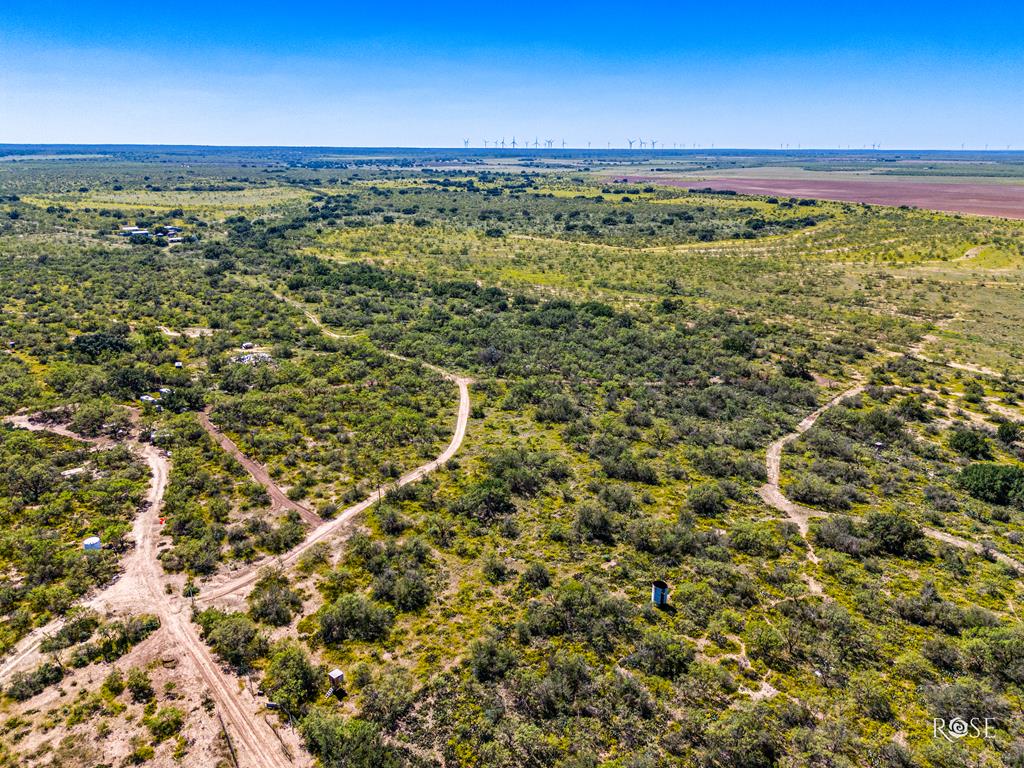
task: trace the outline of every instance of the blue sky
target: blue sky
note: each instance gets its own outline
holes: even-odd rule
[[[62,2],[4,0],[0,16],[0,142],[79,143],[162,143],[366,146],[461,146],[463,139],[551,138],[575,146],[624,146],[626,138],[655,138],[661,143],[725,147],[829,147],[879,144],[885,148],[1024,147],[1024,4],[1004,2],[772,2],[572,3],[387,3],[254,2]]]

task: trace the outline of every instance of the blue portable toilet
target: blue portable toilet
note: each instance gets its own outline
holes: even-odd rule
[[[652,583],[652,593],[651,600],[654,605],[660,608],[667,606],[668,602],[669,587],[665,581],[655,579]]]
[[[83,543],[83,549],[86,550],[97,551],[101,549],[101,541],[99,537],[95,536],[92,536],[85,539]]]

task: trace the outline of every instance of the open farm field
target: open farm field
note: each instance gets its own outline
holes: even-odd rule
[[[926,178],[910,180],[905,176],[833,179],[831,174],[807,174],[794,178],[783,169],[772,169],[772,173],[761,176],[718,174],[714,176],[697,176],[683,180],[657,178],[661,183],[676,186],[729,190],[750,195],[795,197],[854,202],[896,207],[907,206],[932,210],[1018,219],[1024,218],[1024,185],[1017,178],[1006,183],[970,181],[948,178]],[[629,180],[642,183],[655,181],[655,176],[626,176]]]

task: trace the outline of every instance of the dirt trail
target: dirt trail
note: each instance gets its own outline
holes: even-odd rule
[[[417,481],[445,464],[460,448],[465,437],[471,406],[469,387],[473,382],[471,378],[457,375],[432,364],[414,360],[393,352],[385,351],[388,356],[419,365],[437,373],[458,386],[459,402],[454,432],[451,441],[437,458],[411,470],[383,490],[400,487]],[[321,523],[313,529],[303,542],[273,561],[280,566],[291,564],[316,544],[344,529],[358,515],[380,500],[381,496],[379,491],[343,510],[330,520]],[[212,579],[196,601],[207,605],[216,600],[240,593],[257,580],[260,569],[268,563],[255,563],[236,571],[223,581]],[[275,292],[277,298],[302,311],[307,318],[327,336],[339,339],[352,337],[335,333],[325,327],[321,319],[294,299]]]
[[[84,604],[99,609],[134,609],[154,612],[161,618],[161,631],[171,634],[185,659],[200,674],[226,723],[242,767],[279,768],[309,764],[309,757],[295,746],[296,759],[287,757],[276,733],[252,710],[254,702],[244,703],[236,678],[223,672],[199,636],[186,601],[165,589],[164,575],[156,555],[159,513],[169,473],[169,463],[165,454],[153,446],[132,440],[129,445],[146,460],[151,472],[146,508],[136,519],[133,529],[135,547],[125,559],[123,575],[114,583],[96,594]],[[343,511],[328,523],[291,500],[273,483],[263,467],[244,456],[231,441],[214,427],[204,412],[199,419],[208,432],[244,466],[280,506],[295,510],[316,527],[302,543],[277,560],[282,563],[292,562],[312,546],[347,526],[353,518],[380,499],[376,493]],[[459,403],[453,439],[437,458],[404,474],[390,487],[399,487],[418,480],[449,461],[463,444],[470,413],[469,380],[430,364],[419,363],[458,385]],[[57,620],[25,637],[0,668],[0,682],[18,668],[24,668],[38,657],[41,640],[61,625]],[[253,565],[202,596],[203,603],[244,590],[257,579],[258,567]],[[9,419],[12,424],[34,430],[46,430],[79,440],[83,439],[63,426],[34,423],[26,416]],[[345,338],[324,328],[319,318],[304,309],[307,316],[331,338]],[[98,448],[113,447],[113,440],[89,440]],[[415,362],[395,353],[387,353],[394,358]]]
[[[166,591],[163,571],[156,554],[159,526],[158,521],[169,474],[168,456],[154,446],[130,439],[129,444],[146,462],[151,473],[145,508],[136,518],[133,528],[134,547],[124,560],[124,571],[117,580],[85,601],[84,605],[99,611],[132,610],[156,613],[162,622],[160,631],[169,633],[188,662],[203,679],[226,724],[242,766],[258,766],[262,768],[287,768],[310,763],[305,756],[294,760],[286,757],[277,736],[266,722],[247,704],[240,700],[236,678],[221,672],[220,666],[200,638],[196,627],[191,621],[191,612],[183,599]],[[30,666],[38,660],[40,642],[60,625],[61,621],[55,621],[23,638],[13,653],[0,668],[0,682],[17,670]],[[62,426],[32,422],[27,416],[8,418],[9,423],[35,431],[49,431],[104,447],[111,441],[83,439]]]
[[[770,506],[784,513],[796,525],[807,548],[806,559],[815,565],[820,562],[808,537],[810,517],[823,514],[793,502],[782,493],[779,485],[781,470],[781,459],[784,448],[812,427],[823,413],[843,401],[861,393],[865,387],[861,384],[857,384],[836,396],[801,420],[792,432],[780,438],[769,445],[766,456],[767,483],[758,489],[758,495]],[[811,593],[817,595],[824,595],[823,586],[811,574],[805,574],[804,579]]]
[[[305,522],[314,527],[321,525],[324,521],[318,514],[288,497],[286,493],[273,481],[265,467],[244,454],[233,441],[210,421],[208,409],[198,413],[198,419],[206,431],[221,447],[238,461],[254,480],[264,487],[270,496],[272,508],[296,511]]]
[[[943,542],[958,548],[974,552],[983,556],[987,550],[979,543],[970,541],[946,532],[930,528],[922,528],[924,534],[930,538]],[[1024,574],[1024,564],[1012,557],[994,549],[990,549],[989,551],[996,560],[1015,569],[1020,573]]]
[[[807,560],[816,564],[820,562],[808,539],[810,517],[825,517],[828,513],[800,505],[787,498],[780,490],[781,458],[785,446],[796,439],[812,427],[823,413],[844,401],[863,392],[865,385],[857,384],[834,397],[802,420],[793,431],[772,443],[768,448],[766,456],[767,483],[758,489],[758,495],[770,506],[786,514],[789,519],[797,525],[802,537],[807,544]],[[930,528],[922,528],[923,533],[928,537],[961,549],[984,555],[987,549],[979,543],[970,541],[946,532]],[[1024,564],[1012,557],[994,549],[988,549],[992,556],[998,561],[1013,568],[1024,574]],[[822,594],[821,584],[808,575],[806,579],[812,592]]]
[[[823,413],[843,401],[859,394],[864,391],[864,385],[857,384],[836,396],[810,414],[797,424],[794,431],[773,442],[768,448],[766,458],[767,483],[758,490],[759,496],[771,506],[785,513],[798,527],[802,536],[806,539],[810,517],[824,514],[792,502],[783,495],[779,487],[781,468],[781,459],[784,448],[812,427]],[[813,562],[817,562],[817,557],[809,547],[809,559]]]
[[[437,458],[406,473],[388,487],[400,487],[416,481],[443,465],[455,455],[464,440],[470,412],[469,379],[441,372],[457,384],[459,391],[459,406],[454,434],[449,444]],[[275,561],[283,566],[292,563],[317,543],[345,528],[354,518],[380,500],[377,492],[340,512],[336,517],[314,529],[304,541]],[[258,578],[259,566],[254,564],[235,573],[228,581],[208,587],[197,600],[205,604],[240,591],[253,583]]]

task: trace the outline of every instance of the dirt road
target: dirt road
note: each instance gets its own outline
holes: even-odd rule
[[[458,386],[459,399],[455,427],[451,441],[437,458],[406,473],[384,489],[396,488],[415,482],[442,466],[455,455],[461,446],[465,436],[471,408],[469,389],[473,379],[457,375],[432,364],[414,360],[393,352],[385,351],[388,356],[419,365],[437,373]],[[322,522],[311,531],[304,541],[288,552],[275,559],[275,563],[282,566],[291,564],[317,543],[345,529],[355,517],[379,501],[379,494],[374,493],[340,512],[328,522]],[[222,580],[212,579],[197,600],[200,604],[209,605],[221,598],[239,595],[256,581],[260,568],[266,563],[254,563],[231,574]],[[278,293],[273,293],[277,298],[302,311],[308,320],[318,327],[328,337],[339,339],[352,337],[334,332],[326,328],[320,318],[293,299]],[[237,458],[242,459],[242,455],[232,443]],[[267,475],[265,486],[270,492],[270,479]]]
[[[813,516],[819,516],[823,513],[797,504],[786,498],[779,488],[781,465],[781,459],[784,448],[812,427],[823,413],[843,401],[862,393],[865,387],[861,384],[857,384],[836,396],[807,416],[795,427],[794,431],[773,442],[768,448],[766,458],[767,483],[758,490],[759,496],[771,506],[785,513],[798,527],[802,536],[806,539],[809,526],[808,519]],[[809,548],[809,558],[814,562],[818,562],[813,550]]]
[[[165,577],[156,554],[159,514],[169,474],[169,461],[164,453],[153,446],[130,439],[129,444],[149,465],[151,476],[146,507],[133,524],[134,549],[126,556],[122,577],[87,600],[85,604],[98,610],[140,610],[158,614],[162,632],[170,633],[184,658],[203,680],[225,723],[242,767],[283,768],[309,765],[309,757],[295,746],[296,758],[288,758],[277,735],[240,695],[237,678],[222,671],[199,635],[188,605],[174,590],[167,591]],[[327,523],[291,500],[273,483],[263,467],[244,456],[232,442],[218,431],[204,413],[199,415],[204,427],[261,483],[279,506],[295,510],[316,528],[302,543],[278,560],[290,564],[309,548],[347,526],[353,518],[379,500],[375,494],[348,508]],[[399,487],[417,481],[452,458],[463,443],[470,413],[469,378],[457,376],[432,365],[422,364],[458,385],[459,402],[454,433],[450,442],[437,458],[404,474],[392,486]],[[38,660],[40,641],[60,626],[59,620],[25,637],[0,668],[0,680]],[[229,580],[203,595],[202,603],[245,590],[257,577],[258,570],[255,566],[232,576]],[[12,424],[29,429],[50,431],[79,440],[83,439],[61,425],[36,424],[25,416],[9,419]],[[91,440],[98,449],[113,446],[113,441]],[[339,335],[323,328],[325,334],[339,339]],[[307,312],[317,325],[324,328],[318,318]],[[408,360],[400,355],[389,353],[395,358]]]
[[[242,453],[235,443],[215,426],[209,419],[208,409],[198,413],[199,421],[207,432],[222,448],[236,459],[250,475],[253,479],[265,488],[271,500],[272,509],[292,510],[299,514],[304,521],[311,526],[316,527],[323,523],[323,519],[316,513],[288,497],[286,493],[273,481],[265,467]]]
[[[808,539],[810,517],[826,517],[828,513],[800,505],[787,498],[780,490],[781,458],[785,446],[810,429],[824,412],[846,400],[863,392],[865,386],[857,384],[836,396],[803,419],[792,432],[769,445],[766,456],[767,483],[758,489],[758,495],[770,506],[784,513],[797,526],[808,548],[807,559],[814,564],[820,562]],[[949,533],[930,528],[922,528],[923,533],[928,537],[977,554],[985,554],[986,550],[981,544],[967,540]],[[1024,574],[1024,564],[1004,553],[990,549],[991,555],[998,561]],[[808,581],[813,591],[821,593],[820,586],[809,576]]]
[[[441,372],[457,383],[459,394],[459,403],[454,434],[449,444],[437,458],[404,474],[389,487],[399,487],[415,482],[443,465],[455,455],[464,440],[470,412],[469,379]],[[292,563],[317,543],[345,528],[356,516],[372,506],[380,497],[375,493],[340,512],[336,517],[314,529],[303,542],[276,560],[278,564],[286,565]],[[259,567],[255,564],[236,573],[222,583],[212,583],[197,600],[203,604],[209,604],[216,600],[239,592],[253,583],[258,576]]]
[[[136,518],[133,528],[134,547],[125,558],[123,573],[117,580],[85,601],[84,605],[99,611],[143,611],[156,614],[162,623],[159,632],[169,633],[188,663],[203,680],[225,723],[242,767],[291,768],[310,764],[308,759],[297,747],[291,751],[301,756],[294,759],[286,757],[277,736],[251,705],[241,702],[236,678],[221,672],[220,666],[200,638],[189,607],[176,593],[169,594],[165,587],[165,578],[155,550],[159,536],[159,515],[169,475],[168,457],[154,446],[131,440],[128,445],[147,462],[151,475],[144,510]],[[14,672],[38,664],[40,642],[60,626],[61,621],[55,621],[23,638],[0,668],[0,681],[5,681]],[[9,423],[35,431],[49,431],[79,440],[84,440],[65,427],[32,422],[27,416],[8,418]],[[85,440],[101,448],[111,441]]]
[[[980,555],[984,555],[986,551],[982,545],[945,532],[930,528],[922,528],[924,534],[930,538],[940,541],[955,547],[973,552]],[[1012,557],[994,549],[990,549],[989,551],[996,560],[1013,568],[1020,573],[1024,574],[1024,564]]]

